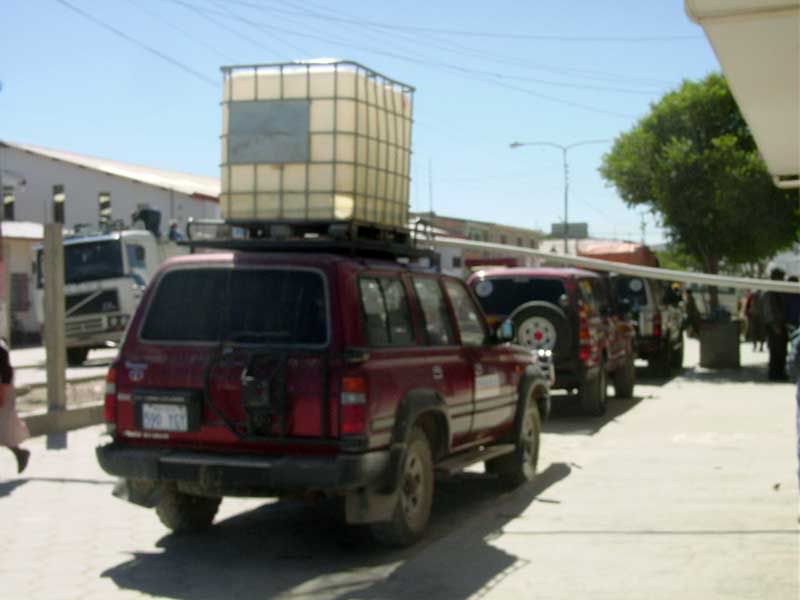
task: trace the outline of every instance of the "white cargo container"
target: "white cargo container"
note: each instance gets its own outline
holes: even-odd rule
[[[224,89],[222,106],[221,215],[227,221],[315,221],[322,222],[353,221],[405,229],[408,219],[413,88],[390,79],[354,62],[334,61],[311,61],[298,63],[223,67]]]

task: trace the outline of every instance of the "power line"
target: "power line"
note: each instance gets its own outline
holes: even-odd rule
[[[132,0],[125,0],[131,5],[144,12],[173,30],[180,34],[184,37],[202,46],[211,50],[228,61],[236,62],[236,59],[222,51],[216,46],[205,41],[175,25],[166,19],[161,15]]]
[[[631,76],[622,74],[560,66],[546,65],[522,58],[496,55],[455,44],[449,41],[445,44],[432,44],[429,36],[422,37],[418,35],[410,42],[418,46],[422,38],[426,45],[440,48],[452,53],[470,56],[489,62],[512,65],[587,79],[617,81],[621,80],[648,87],[661,87],[665,85],[677,85],[678,82]],[[233,4],[261,11],[296,16],[305,16],[324,21],[336,20],[343,21],[347,24],[360,23],[362,21],[346,13],[321,8],[325,12],[314,12],[307,8],[308,3],[300,5],[287,0],[277,5],[272,4],[268,7],[243,0],[228,0]],[[370,21],[364,21],[359,27],[376,28]],[[295,11],[285,10],[286,5],[294,7]],[[385,33],[381,30],[381,41],[385,40]],[[359,35],[363,35],[363,31],[358,31]]]
[[[577,102],[540,93],[533,90],[502,81],[502,74],[483,72],[453,64],[439,61],[402,55],[394,52],[358,45],[307,32],[302,33],[273,25],[247,20],[254,26],[264,31],[270,31],[274,30],[291,35],[347,46],[423,66],[436,69],[443,69],[459,73],[465,76],[522,93],[534,97],[566,106],[570,106],[589,111],[626,119],[636,118],[636,115],[616,112]],[[181,0],[172,0],[176,2],[184,3]],[[196,9],[205,12],[208,9]]]
[[[310,16],[354,25],[375,27],[390,31],[409,31],[436,35],[489,38],[498,39],[567,42],[611,42],[615,43],[626,42],[638,43],[647,42],[668,42],[692,40],[704,40],[704,36],[692,35],[636,36],[628,37],[618,36],[614,37],[602,36],[573,36],[530,34],[520,34],[442,29],[436,28],[398,25],[362,19],[332,16],[331,10],[326,15],[306,10],[304,12]],[[229,0],[233,3],[258,9],[264,9],[260,5],[242,0]]]
[[[55,0],[55,1],[96,24],[135,45],[191,75],[212,86],[218,89],[218,82],[206,76],[185,64],[127,34],[108,23],[100,19],[65,0]]]

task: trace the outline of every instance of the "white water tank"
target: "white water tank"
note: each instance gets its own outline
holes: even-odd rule
[[[339,61],[312,61],[297,63],[250,66],[223,67],[224,89],[222,106],[221,211],[223,218],[232,221],[353,221],[406,228],[408,219],[413,88],[392,80],[356,63]]]

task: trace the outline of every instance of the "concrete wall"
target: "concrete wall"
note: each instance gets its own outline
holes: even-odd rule
[[[112,219],[121,219],[129,225],[131,215],[139,204],[146,203],[162,211],[162,233],[165,233],[170,219],[177,220],[182,231],[188,218],[215,218],[219,216],[219,207],[217,202],[195,199],[188,195],[129,180],[72,164],[29,153],[13,148],[3,148],[3,170],[23,176],[26,185],[16,187],[14,220],[47,223],[52,221],[52,189],[54,185],[63,185],[65,189],[65,225],[71,228],[80,223],[97,224],[99,219],[98,196],[99,192],[109,192],[111,196]]]

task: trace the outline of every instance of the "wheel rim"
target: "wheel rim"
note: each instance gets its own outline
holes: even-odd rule
[[[535,316],[524,320],[520,325],[518,329],[518,340],[521,344],[537,350],[541,349],[548,350],[554,350],[557,340],[556,329],[551,321],[541,316]]]
[[[529,406],[525,414],[522,426],[520,443],[522,448],[523,456],[523,468],[526,478],[532,479],[535,474],[538,457],[538,432],[537,421],[535,415]]]
[[[421,459],[417,453],[410,449],[406,462],[401,493],[401,506],[406,518],[406,522],[412,526],[417,525],[423,516],[424,511],[426,478]]]

